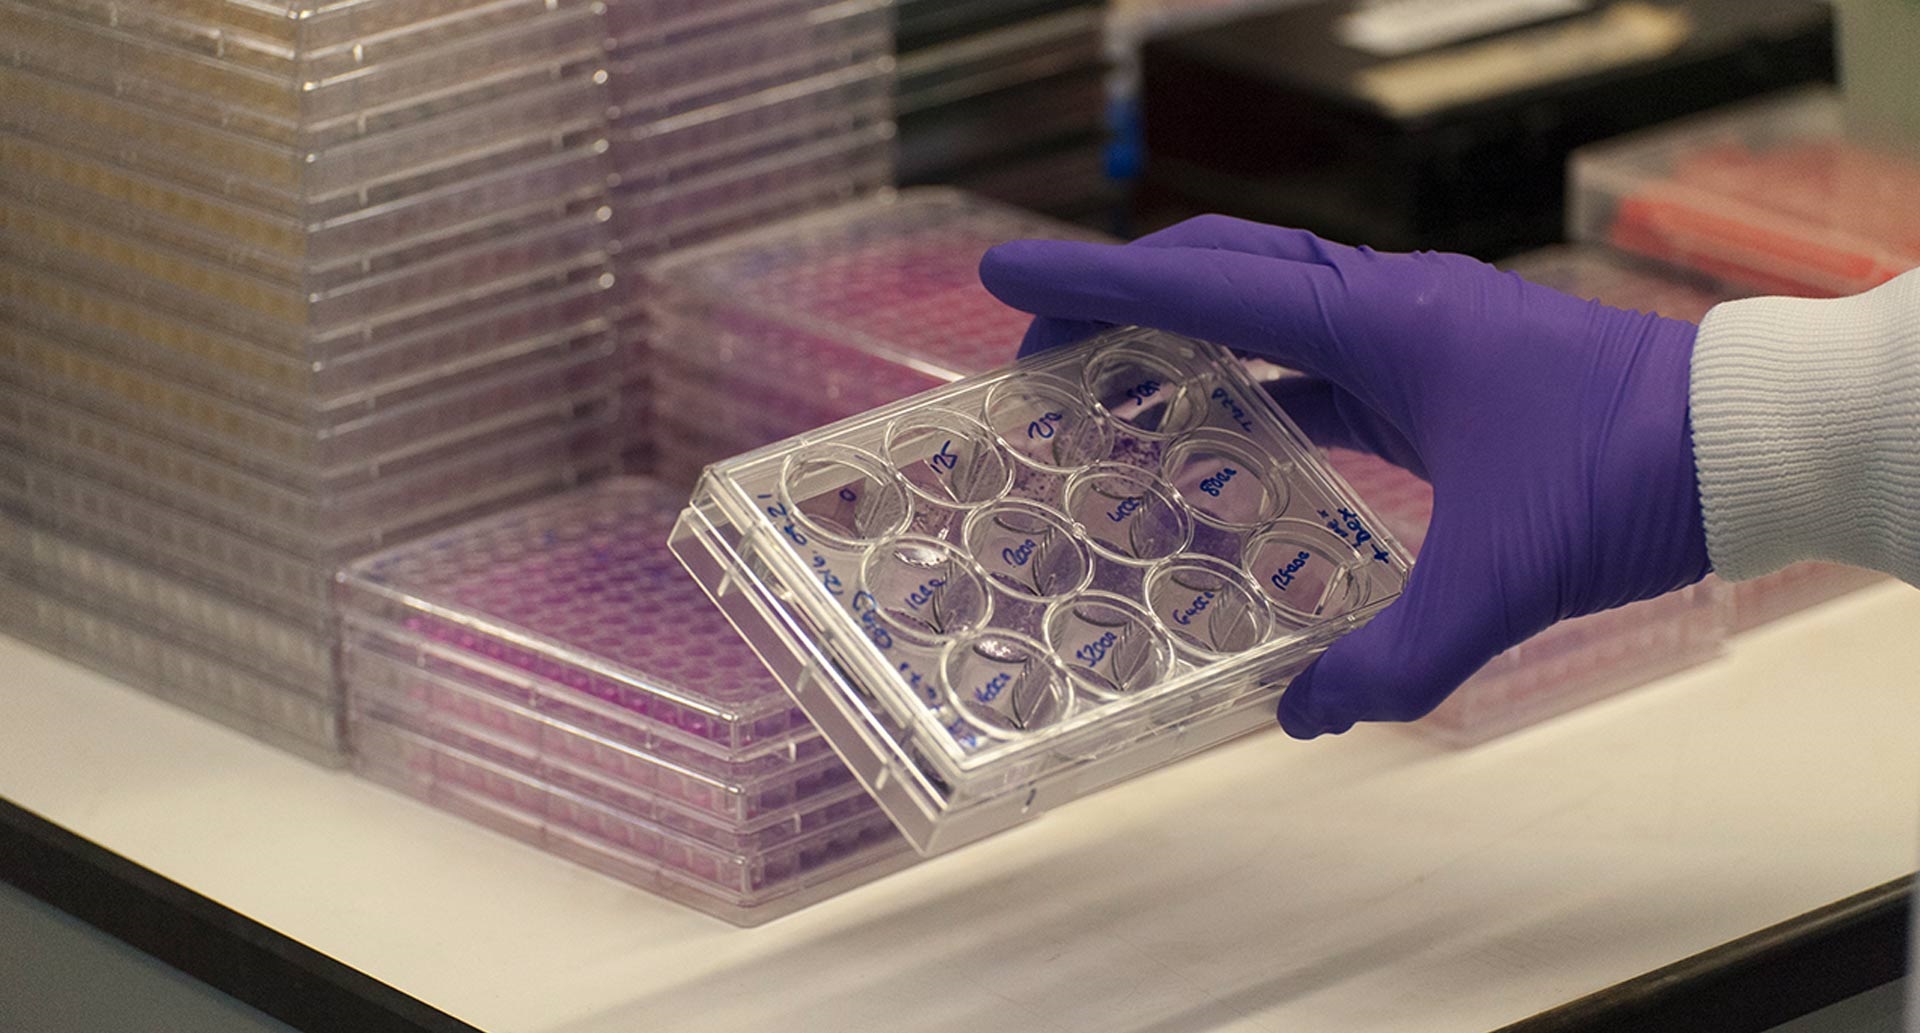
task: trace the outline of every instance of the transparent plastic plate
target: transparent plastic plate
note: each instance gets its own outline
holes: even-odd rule
[[[390,549],[352,565],[342,576],[344,608],[465,655],[509,666],[616,708],[626,726],[636,722],[675,730],[683,740],[724,758],[789,748],[797,733],[813,736],[803,717],[674,560],[665,543],[685,495],[642,479],[623,477]]]
[[[351,725],[356,772],[479,823],[737,925],[753,926],[899,869],[913,856],[881,815],[871,813],[851,817],[775,846],[744,852],[717,847],[569,791],[541,782],[509,767],[378,721],[356,719]]]
[[[1569,222],[1574,239],[1599,243],[1694,270],[1754,292],[1837,297],[1862,292],[1920,264],[1920,218],[1909,200],[1920,188],[1920,156],[1848,131],[1839,94],[1829,89],[1814,89],[1731,108],[1580,150],[1570,163]]]
[[[674,531],[673,548],[911,841],[924,852],[940,851],[1004,828],[1074,797],[1272,721],[1270,707],[1289,678],[1329,644],[1399,595],[1410,559],[1225,349],[1153,331],[1125,328],[710,466]]]
[[[17,582],[42,591],[55,592],[100,613],[146,626],[175,640],[224,657],[289,690],[330,700],[334,695],[334,639],[329,630],[291,624],[257,608],[104,549],[93,548],[0,512],[0,563]]]
[[[511,765],[530,775],[720,845],[741,848],[770,845],[834,820],[873,809],[874,805],[830,750],[799,761],[767,756],[752,771],[727,778],[681,761],[703,756],[642,749],[569,722],[563,715],[513,703],[456,675],[430,672],[350,643],[343,665],[347,691],[353,710]]]
[[[0,627],[30,642],[98,670],[139,689],[322,764],[341,766],[347,761],[340,701],[289,690],[204,652],[46,592],[0,577]]]

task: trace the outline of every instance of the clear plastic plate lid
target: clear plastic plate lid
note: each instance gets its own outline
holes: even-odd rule
[[[1920,218],[1910,200],[1920,188],[1920,159],[1909,149],[1849,128],[1839,96],[1828,89],[1808,89],[1716,111],[1580,150],[1570,163],[1569,222],[1574,239],[1598,243],[1707,274],[1740,289],[1800,296],[1836,296],[1863,292],[1920,264]]]
[[[1369,618],[1402,590],[1409,557],[1224,348],[1131,327],[939,389],[709,467],[674,532],[674,549],[917,848],[931,853],[989,834],[1066,800],[1272,721],[1270,706],[1289,678],[1338,636]]]
[[[683,495],[650,481],[623,477],[410,543],[360,561],[342,574],[345,607],[482,657],[525,670],[682,733],[682,740],[724,756],[774,748],[814,734],[788,698],[675,562],[665,545]]]
[[[978,285],[978,261],[988,248],[1006,240],[1031,237],[1092,239],[1085,230],[948,189],[921,188],[851,204],[678,253],[649,265],[645,279],[661,288],[658,309],[665,316],[693,311],[718,324],[774,322],[815,338],[811,347],[770,350],[764,360],[817,376],[856,359],[881,360],[948,380],[997,368],[1029,319],[994,299]]]

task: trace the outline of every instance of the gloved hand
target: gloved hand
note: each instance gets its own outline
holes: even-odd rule
[[[1014,307],[1037,314],[1021,354],[1082,338],[1106,325],[1146,325],[1252,352],[1307,374],[1281,402],[1320,443],[1368,450],[1431,481],[1435,508],[1425,544],[1402,597],[1299,674],[1278,703],[1280,724],[1297,738],[1347,730],[1357,720],[1411,720],[1425,714],[1495,655],[1556,622],[1665,593],[1703,578],[1709,568],[1688,420],[1689,369],[1695,325],[1579,300],[1458,254],[1385,254],[1322,241],[1311,234],[1220,217],[1201,217],[1123,246],[1047,241],[1015,241],[987,252],[980,273],[990,292]]]

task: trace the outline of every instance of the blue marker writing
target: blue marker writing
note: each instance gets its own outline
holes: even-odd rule
[[[1172,618],[1175,623],[1185,626],[1190,624],[1193,618],[1206,609],[1215,596],[1215,592],[1207,591],[1197,595],[1187,608],[1173,612]]]
[[[1270,580],[1279,591],[1286,591],[1292,583],[1296,575],[1306,566],[1310,559],[1310,554],[1304,551],[1274,574]]]
[[[1030,560],[1036,548],[1036,543],[1030,538],[1025,540],[1016,548],[1003,548],[1002,553],[1003,561],[1009,565],[1017,567],[1026,565]]]

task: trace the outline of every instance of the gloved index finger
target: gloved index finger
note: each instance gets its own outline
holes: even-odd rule
[[[1265,224],[1218,214],[1193,217],[1135,239],[1129,246],[1166,248],[1185,247],[1231,251],[1299,262],[1329,264],[1334,258],[1351,254],[1355,249],[1343,244],[1328,241],[1308,231]]]
[[[1282,364],[1355,389],[1351,379],[1365,368],[1353,369],[1339,345],[1336,328],[1353,314],[1343,285],[1335,271],[1322,265],[1214,249],[1091,244],[1078,242],[1031,240],[1006,243],[987,252],[979,268],[983,285],[1004,303],[1042,317],[1157,328],[1269,357]]]

